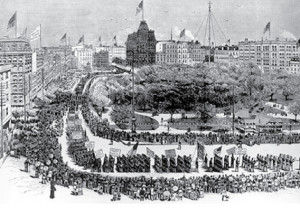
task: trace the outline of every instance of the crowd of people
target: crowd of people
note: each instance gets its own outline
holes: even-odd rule
[[[21,136],[18,136],[19,148],[21,154],[27,158],[24,163],[24,170],[29,173],[34,177],[39,179],[45,184],[51,183],[51,198],[55,198],[54,193],[56,189],[53,185],[59,185],[67,187],[73,187],[72,194],[77,195],[84,194],[84,188],[92,189],[99,194],[108,194],[112,195],[112,201],[119,200],[123,194],[133,199],[144,200],[181,200],[185,198],[196,200],[202,197],[207,193],[220,193],[224,190],[234,193],[241,193],[253,191],[277,191],[286,187],[293,188],[300,188],[300,173],[287,168],[285,172],[279,172],[267,174],[244,176],[246,175],[225,175],[211,176],[207,175],[196,177],[184,177],[177,179],[164,177],[156,178],[142,176],[136,177],[121,177],[109,176],[97,173],[73,170],[64,162],[61,153],[61,147],[58,140],[57,129],[54,131],[52,126],[53,122],[62,122],[64,114],[70,106],[72,96],[65,93],[61,93],[56,95],[50,103],[44,103],[38,108],[37,133],[36,140],[31,137],[35,134],[27,134],[33,129],[26,129],[26,123],[18,125],[23,130]],[[137,139],[137,137],[130,137],[127,133],[114,131],[115,130],[108,131],[105,127],[105,131],[101,130],[100,133],[109,139],[118,140],[125,138],[131,138],[126,140]],[[85,152],[87,151],[83,148],[84,140],[70,145],[70,151],[79,162],[81,154],[77,155],[78,150]],[[147,139],[147,137],[157,141],[171,137],[182,141],[181,138],[185,138],[184,135],[171,136],[162,134],[153,137],[143,133]],[[196,138],[196,134],[186,134],[187,139]],[[103,167],[105,162],[111,163],[110,158],[104,158]],[[122,135],[126,136],[115,138],[114,134]],[[85,120],[89,111],[85,108]],[[215,137],[212,133],[208,138]],[[206,167],[208,160],[206,159]],[[166,162],[162,160],[162,164]],[[172,165],[173,162],[169,161]]]

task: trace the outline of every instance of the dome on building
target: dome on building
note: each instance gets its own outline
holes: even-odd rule
[[[138,29],[138,31],[144,30],[149,31],[149,28],[146,22],[146,21],[143,20],[143,22],[142,20]]]

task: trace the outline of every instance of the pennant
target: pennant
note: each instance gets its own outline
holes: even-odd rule
[[[15,12],[11,18],[9,20],[8,24],[7,29],[9,29],[16,26],[16,24],[17,12]]]
[[[66,41],[66,33],[65,33],[60,40],[62,42]]]
[[[184,37],[185,35],[185,29],[183,29],[180,34],[180,38]]]
[[[221,154],[222,146],[221,146],[218,148],[214,149],[214,155],[218,155]]]
[[[84,36],[85,35],[81,36],[78,42],[78,44],[79,44],[84,41]]]
[[[25,28],[23,32],[20,34],[18,38],[22,38],[26,39],[27,37],[27,28]]]
[[[116,36],[114,36],[113,41],[116,41]]]
[[[137,150],[137,149],[139,142],[135,143],[137,144],[134,144],[133,148],[127,153],[127,156],[132,156],[136,154]]]
[[[268,31],[270,31],[270,23],[269,21],[264,29],[264,34]]]
[[[41,26],[38,26],[30,35],[30,40],[33,41],[39,39],[41,34]]]
[[[136,9],[136,15],[140,13],[143,9],[143,0],[139,3],[139,4],[137,8]]]

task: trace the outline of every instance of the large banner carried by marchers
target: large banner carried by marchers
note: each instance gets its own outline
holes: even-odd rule
[[[199,142],[197,144],[197,156],[198,158],[203,160],[205,155],[205,148],[203,143]]]
[[[169,150],[165,150],[165,154],[167,158],[171,158],[171,157],[175,158],[176,157],[176,153],[175,149],[171,149]]]
[[[109,155],[114,156],[112,157],[116,157],[120,156],[121,150],[122,149],[110,148]]]

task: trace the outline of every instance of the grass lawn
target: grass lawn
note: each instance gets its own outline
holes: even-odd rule
[[[154,130],[158,128],[159,127],[159,123],[156,120],[149,117],[137,114],[135,114],[136,122],[136,130]],[[126,121],[128,122],[117,124],[116,125],[121,129],[130,129],[131,127],[131,121],[129,120]]]

